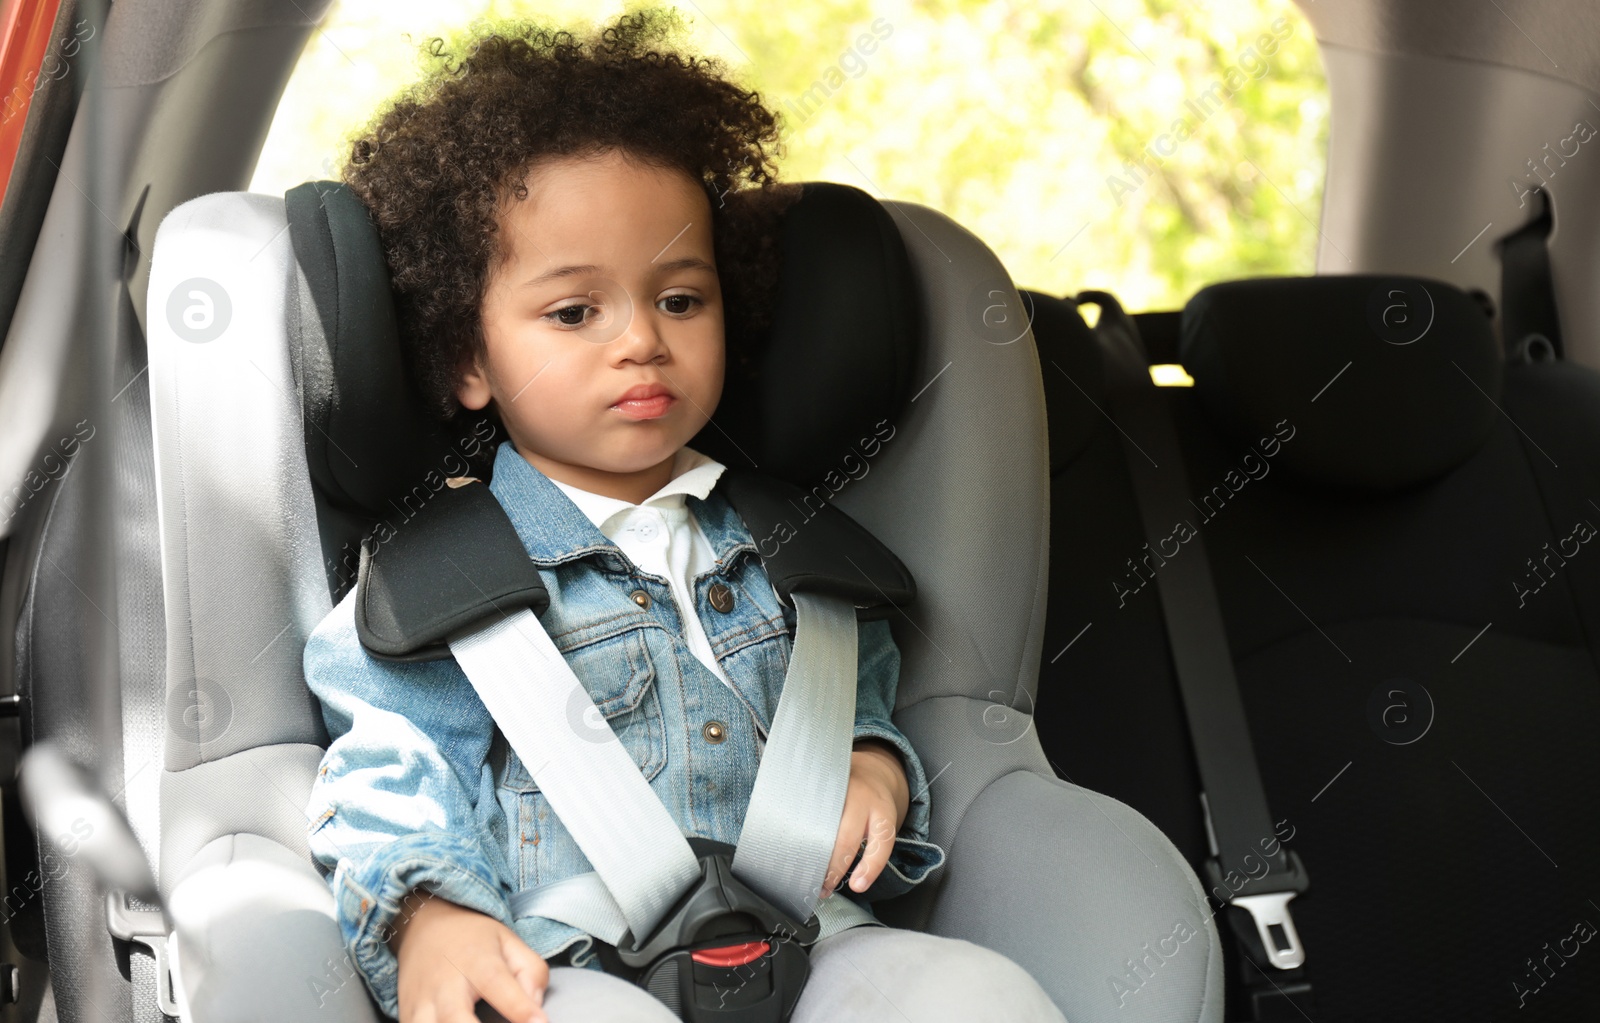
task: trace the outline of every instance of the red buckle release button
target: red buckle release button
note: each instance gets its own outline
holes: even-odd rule
[[[763,940],[728,946],[698,950],[691,953],[691,959],[696,962],[714,967],[733,967],[746,964],[766,954],[770,948],[769,943]]]

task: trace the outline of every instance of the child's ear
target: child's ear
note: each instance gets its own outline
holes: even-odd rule
[[[458,362],[456,395],[462,406],[475,411],[484,408],[489,402],[492,396],[487,376],[475,357],[469,352]]]

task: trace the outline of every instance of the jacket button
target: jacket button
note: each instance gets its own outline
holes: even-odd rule
[[[713,608],[719,612],[724,613],[730,612],[734,605],[734,597],[732,589],[720,581],[710,587],[708,593],[709,600]]]
[[[648,609],[651,601],[648,593],[641,589],[633,591],[630,595],[631,599],[641,608]]]
[[[702,728],[702,735],[707,742],[714,744],[721,744],[727,738],[726,726],[720,721],[713,720],[705,723]]]

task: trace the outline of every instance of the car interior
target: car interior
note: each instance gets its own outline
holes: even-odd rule
[[[1585,146],[1600,123],[1600,11],[1582,1],[1294,0],[1315,33],[1332,103],[1315,274],[1212,280],[1175,308],[1125,309],[1114,287],[1060,294],[1015,279],[981,234],[934,208],[835,181],[810,181],[782,224],[783,268],[773,325],[759,341],[763,386],[725,401],[692,446],[731,466],[754,467],[839,508],[895,553],[915,580],[915,599],[889,617],[903,661],[894,717],[927,766],[941,876],[875,908],[884,923],[977,941],[1023,964],[1070,1020],[1579,1020],[1600,1018],[1600,952],[1582,951],[1600,921],[1600,556],[1584,551],[1600,519],[1600,299],[1595,298],[1600,182]],[[0,6],[0,81],[28,95],[0,127],[0,459],[7,513],[0,521],[0,870],[0,1023],[384,1019],[342,947],[327,879],[307,850],[306,798],[329,738],[301,669],[305,637],[357,583],[363,538],[425,512],[435,467],[463,463],[485,479],[504,428],[482,417],[445,429],[425,417],[403,366],[383,250],[354,194],[327,179],[269,195],[248,189],[281,94],[332,0],[13,0]]]

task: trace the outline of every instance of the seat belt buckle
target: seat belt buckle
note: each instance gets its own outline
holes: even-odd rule
[[[154,958],[154,977],[157,1006],[163,1014],[176,1018],[180,1016],[176,981],[169,959],[169,953],[175,954],[176,937],[168,933],[160,910],[139,910],[130,905],[130,894],[125,889],[112,889],[105,894],[108,933],[117,938],[144,945]]]
[[[1285,892],[1238,896],[1230,904],[1246,910],[1253,919],[1269,964],[1282,970],[1290,970],[1303,966],[1305,959],[1304,950],[1288,909],[1288,903],[1298,892]]]
[[[799,924],[735,877],[730,866],[736,846],[692,835],[687,840],[699,859],[703,875],[679,900],[645,941],[630,941],[628,935],[613,949],[620,965],[601,954],[601,965],[653,994],[686,1023],[708,1023],[713,1020],[735,1023],[783,1023],[789,1019],[809,976],[809,954],[802,944],[817,940],[821,928],[815,915]]]
[[[1305,965],[1305,952],[1288,906],[1289,901],[1309,888],[1309,878],[1297,854],[1285,848],[1287,869],[1271,870],[1258,878],[1253,878],[1235,892],[1225,882],[1219,858],[1214,856],[1205,861],[1213,892],[1230,892],[1227,904],[1243,910],[1249,914],[1269,964],[1281,970],[1293,970]]]

